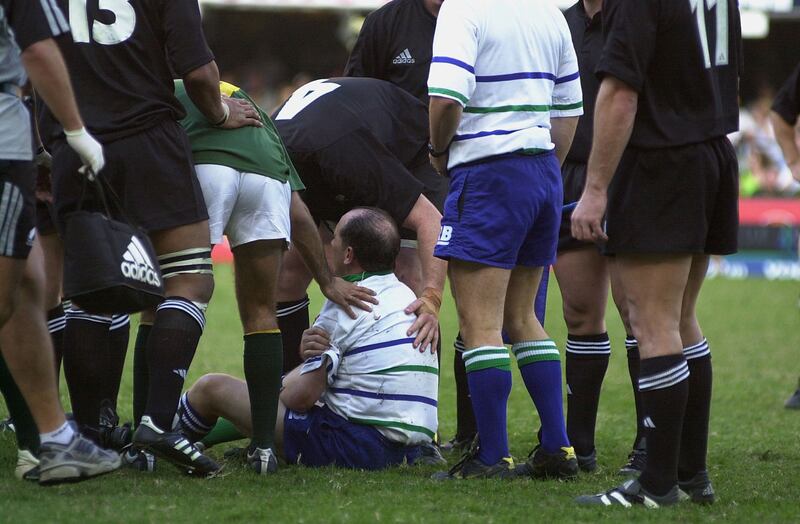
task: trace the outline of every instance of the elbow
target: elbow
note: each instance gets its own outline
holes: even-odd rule
[[[462,109],[462,105],[458,101],[448,98],[436,96],[431,96],[430,98],[429,109],[431,114],[442,112],[442,113],[457,112]]]
[[[211,89],[218,90],[219,88],[217,81],[219,74],[215,61],[210,62],[187,73],[183,77],[184,83],[187,90],[189,92],[199,89]]]

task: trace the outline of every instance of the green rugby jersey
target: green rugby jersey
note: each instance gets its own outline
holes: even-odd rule
[[[175,95],[186,110],[187,116],[180,121],[190,140],[194,164],[207,164],[227,166],[238,171],[259,174],[283,182],[289,182],[292,190],[297,191],[305,188],[273,123],[267,114],[240,88],[225,82],[220,82],[221,93],[226,96],[247,100],[256,108],[264,125],[263,127],[247,127],[231,130],[214,128],[190,99],[181,80],[175,80]]]

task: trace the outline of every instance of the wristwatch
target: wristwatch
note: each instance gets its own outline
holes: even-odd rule
[[[445,155],[449,152],[449,146],[442,151],[436,151],[433,145],[429,142],[428,145],[428,149],[429,153],[432,157],[437,158],[441,157]]]

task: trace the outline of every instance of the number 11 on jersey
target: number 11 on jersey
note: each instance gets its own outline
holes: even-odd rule
[[[719,66],[728,65],[729,61],[728,0],[689,0],[690,8],[695,14],[699,33],[700,43],[703,54],[706,69],[710,69],[712,65],[711,61],[705,16],[706,8],[710,11],[716,8],[716,40],[714,65]]]

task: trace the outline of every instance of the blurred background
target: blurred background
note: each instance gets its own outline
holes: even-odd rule
[[[792,179],[775,139],[768,116],[773,96],[800,60],[800,0],[739,0],[742,17],[745,59],[741,87],[740,131],[730,137],[739,153],[741,178],[740,233],[741,254],[714,261],[711,274],[737,278],[755,277],[800,280],[800,264],[797,260],[800,231],[800,185]],[[280,105],[296,88],[314,79],[341,75],[350,50],[367,13],[383,4],[387,0],[200,0],[207,38],[216,56],[223,78],[243,88],[268,112]],[[562,8],[568,8],[575,0],[541,0],[554,2]]]

